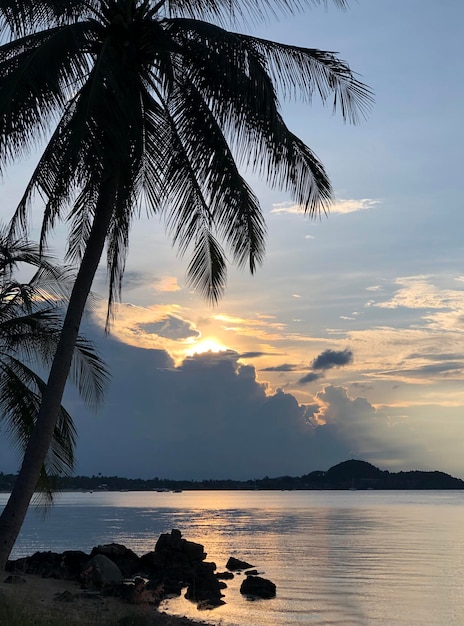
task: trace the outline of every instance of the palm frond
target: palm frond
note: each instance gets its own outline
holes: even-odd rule
[[[24,451],[34,426],[46,384],[39,372],[47,372],[56,352],[63,324],[63,298],[68,297],[72,276],[69,269],[53,265],[47,256],[42,260],[38,246],[24,239],[13,239],[4,227],[0,226],[0,417],[6,424],[6,430],[15,446]],[[106,367],[96,351],[94,345],[82,336],[78,336],[72,359],[71,377],[84,401],[94,408],[102,401],[109,378]],[[73,470],[76,433],[71,417],[61,405],[49,451],[41,472],[41,481],[49,498],[53,489],[53,475],[69,472]],[[14,273],[20,263],[30,263],[36,270],[27,284],[14,280]]]
[[[177,89],[173,90],[169,103],[172,119],[178,135],[177,154],[172,160],[168,178],[171,183],[177,175],[185,183],[194,178],[208,208],[207,226],[226,241],[232,252],[235,261],[240,267],[248,262],[251,272],[264,260],[265,224],[258,200],[239,172],[236,164],[223,133],[216,120],[200,93],[189,83],[177,84]],[[173,238],[182,254],[195,238],[197,219],[190,203],[179,202],[176,195],[176,201],[170,205],[168,223],[173,233]],[[205,227],[200,222],[200,228]]]
[[[2,0],[0,6],[1,32],[7,29],[16,36],[22,36],[31,32],[50,26],[50,23],[60,23],[75,19],[78,16],[82,14],[83,4],[80,0]]]
[[[236,2],[229,0],[168,0],[159,3],[161,9],[165,9],[168,16],[173,17],[185,16],[198,19],[215,21],[219,24],[236,24],[259,23],[265,21],[270,17],[275,18],[281,15],[292,15],[302,11],[305,6],[317,5],[322,4],[327,7],[328,0],[243,0]],[[334,4],[340,8],[347,8],[348,0],[333,0]]]
[[[200,93],[244,164],[266,178],[269,184],[289,191],[297,202],[313,215],[328,208],[332,194],[330,182],[322,165],[311,150],[286,127],[279,112],[279,104],[274,86],[266,70],[266,60],[244,40],[215,26],[184,20],[174,20],[170,25],[173,30],[173,37],[179,36],[184,54],[178,65],[179,81],[192,83]]]
[[[226,285],[227,271],[224,254],[220,245],[211,233],[209,229],[205,228],[202,230],[197,228],[197,235],[191,260],[188,266],[187,273],[190,285],[206,299],[214,303],[218,300],[223,293]]]
[[[58,27],[38,32],[0,46],[0,73],[2,77],[0,85],[0,159],[3,165],[15,160],[25,154],[48,134],[50,126],[64,110],[74,91],[87,75],[89,70],[88,45],[89,25],[85,23],[78,23],[63,27]]]
[[[321,50],[288,45],[244,35],[236,35],[265,60],[265,67],[275,84],[279,86],[285,97],[294,99],[298,98],[311,103],[314,94],[318,95],[324,104],[332,97],[333,111],[337,112],[339,108],[343,119],[354,124],[358,123],[361,118],[366,118],[373,105],[373,92],[355,76],[346,62],[337,57],[335,53]]]
[[[2,408],[2,418],[7,424],[7,433],[12,444],[20,450],[24,450],[34,427],[35,420],[41,400],[41,396],[46,384],[37,374],[17,359],[10,357],[0,360],[0,404]],[[51,473],[66,475],[73,471],[74,463],[74,451],[77,433],[70,415],[62,408],[60,412],[60,416],[54,431],[53,441],[44,464],[46,469]]]

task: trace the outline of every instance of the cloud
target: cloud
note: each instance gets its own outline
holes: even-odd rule
[[[352,363],[353,359],[353,354],[351,350],[347,349],[339,351],[327,349],[316,357],[312,362],[311,366],[311,370],[328,370],[336,367],[340,367]],[[263,372],[286,372],[301,371],[303,368],[299,365],[287,363],[281,364],[260,369]],[[297,384],[307,384],[323,378],[323,374],[311,371],[299,379]]]
[[[315,370],[327,370],[336,367],[340,367],[352,363],[353,359],[353,354],[351,350],[347,349],[340,351],[329,349],[327,349],[316,357],[312,362],[311,367]]]
[[[116,313],[111,332],[112,336],[120,341],[137,347],[153,349],[164,349],[177,358],[185,354],[186,344],[200,337],[201,333],[194,322],[186,317],[187,311],[176,305],[137,306],[130,303],[117,303],[116,308]],[[103,325],[107,309],[103,305],[93,310],[93,315],[96,322]]]
[[[362,199],[340,199],[335,201],[330,207],[329,214],[344,214],[371,209],[376,207],[381,202],[378,200],[366,198]],[[284,202],[282,203],[274,204],[271,213],[278,214],[297,214],[301,215],[304,211],[302,205],[294,204],[290,202]]]
[[[155,281],[155,287],[157,291],[164,292],[178,292],[181,288],[178,283],[177,277],[173,276],[166,276]]]
[[[368,210],[376,207],[380,204],[380,200],[365,198],[363,199],[342,199],[336,200],[334,204],[330,208],[330,213],[337,213],[344,214],[361,211]]]
[[[250,351],[248,352],[244,352],[239,354],[239,358],[242,359],[248,359],[257,358],[265,356],[276,356],[277,354],[278,353],[266,352],[254,351]]]
[[[133,270],[126,270],[124,274],[124,279],[123,286],[124,290],[128,290],[135,289],[141,287],[146,288],[148,278],[146,272],[137,271]],[[99,268],[98,277],[102,283],[106,279],[106,275],[101,268]]]
[[[381,301],[374,304],[375,307],[390,309],[400,308],[419,309],[450,309],[457,311],[464,312],[464,292],[461,290],[441,289],[432,283],[433,278],[429,276],[420,275],[416,276],[399,277],[393,282],[398,287],[393,297],[388,300]]]
[[[273,372],[285,372],[294,371],[301,368],[295,365],[291,364],[282,364],[280,365],[267,367],[260,370],[260,371]]]
[[[393,369],[383,373],[385,376],[406,378],[412,380],[416,379],[424,382],[441,377],[453,378],[456,380],[462,380],[464,372],[464,360],[458,361],[443,361],[439,363],[432,363],[418,366],[414,369],[410,368],[403,368],[396,370]]]
[[[350,397],[346,388],[328,385],[306,404],[300,404],[294,395],[278,388],[274,392],[267,384],[257,381],[255,367],[240,363],[238,354],[233,352],[196,354],[177,364],[164,350],[143,349],[127,345],[109,337],[102,344],[102,355],[112,368],[113,382],[104,405],[97,416],[88,413],[71,388],[66,391],[65,404],[75,419],[79,434],[77,450],[78,473],[170,478],[177,479],[232,478],[244,480],[266,476],[302,475],[316,469],[326,470],[332,465],[354,456],[381,466],[401,465],[408,458],[420,458],[424,453],[424,441],[416,444],[417,434],[405,418],[393,420],[386,414],[373,407],[366,398]],[[15,471],[15,466],[8,466],[8,454],[4,455],[0,441],[1,471]]]
[[[311,372],[299,379],[298,383],[301,384],[305,384],[313,382],[320,379],[320,378],[324,376],[315,372]]]
[[[196,329],[192,323],[172,315],[168,315],[155,322],[140,323],[136,325],[144,332],[150,334],[155,334],[159,336],[175,340],[181,340],[200,337],[201,333]]]
[[[269,341],[276,340],[280,340],[285,338],[286,323],[276,322],[274,317],[261,315],[251,318],[245,318],[223,314],[213,315],[213,320],[219,323],[224,331],[233,332],[244,337],[253,337],[253,339]]]
[[[320,427],[314,416],[328,413],[330,403],[326,394],[312,404],[300,404],[294,396],[278,388],[274,393],[266,384],[257,381],[255,367],[239,363],[239,355],[233,352],[194,355],[185,359],[178,365],[162,350],[145,350],[125,345],[108,338],[103,345],[105,358],[112,366],[114,381],[103,410],[98,417],[87,415],[79,402],[69,407],[78,424],[79,432],[78,455],[79,473],[94,473],[198,479],[227,477],[245,479],[264,476],[301,475],[317,468],[327,469],[331,465],[348,458],[353,448],[352,442],[335,430],[321,438],[317,433]]]
[[[316,371],[319,370],[325,371],[336,367],[342,367],[353,362],[353,354],[351,350],[347,349],[340,351],[329,349],[327,349],[316,357],[312,362],[310,367],[311,371],[298,380],[297,384],[306,384],[314,382],[324,377],[323,373]],[[269,369],[266,371],[273,371],[275,370]]]
[[[147,291],[147,284],[149,289],[154,290],[157,292],[176,292],[181,290],[176,276],[153,277],[150,273],[136,270],[126,270],[124,274],[123,288],[124,292],[128,292],[143,288],[144,291]],[[99,283],[103,283],[106,277],[100,269],[98,276]]]

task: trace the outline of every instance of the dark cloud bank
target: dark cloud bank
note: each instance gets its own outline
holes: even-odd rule
[[[105,403],[96,416],[87,412],[72,393],[68,393],[66,405],[75,419],[79,432],[77,473],[90,475],[98,473],[131,477],[186,479],[229,478],[242,479],[287,475],[302,475],[314,469],[325,469],[338,462],[356,456],[372,462],[388,448],[385,436],[386,418],[378,413],[366,400],[349,398],[343,388],[328,386],[318,395],[323,407],[322,416],[327,423],[318,427],[314,416],[321,404],[300,405],[294,396],[281,390],[267,396],[265,386],[257,381],[254,367],[239,362],[240,355],[234,352],[214,354],[208,353],[186,358],[178,368],[165,351],[140,349],[107,338],[100,342],[103,356],[112,370],[113,380]],[[3,440],[0,444],[0,471],[14,471],[12,451],[4,451],[5,444]],[[381,451],[376,444],[379,438],[383,439]]]

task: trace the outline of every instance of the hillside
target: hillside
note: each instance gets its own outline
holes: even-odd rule
[[[58,479],[59,489],[63,491],[78,490],[90,491],[103,490],[113,491],[180,490],[300,490],[308,489],[313,490],[379,489],[384,490],[464,489],[464,481],[439,471],[402,471],[394,473],[387,470],[381,470],[368,462],[352,459],[340,463],[325,471],[315,471],[300,477],[283,476],[275,478],[266,477],[258,480],[237,481],[228,479],[195,481],[162,479],[156,478],[146,480],[138,478],[132,479],[115,476],[77,476]],[[14,481],[14,475],[0,473],[0,491],[9,491]]]

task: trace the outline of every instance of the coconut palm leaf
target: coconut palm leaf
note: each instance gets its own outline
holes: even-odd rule
[[[70,268],[62,268],[53,263],[51,257],[42,257],[38,246],[24,239],[9,240],[5,227],[0,227],[0,418],[5,424],[6,432],[14,446],[24,453],[35,424],[46,383],[41,373],[46,371],[53,360],[57,347],[63,323],[63,305],[73,283]],[[55,487],[54,476],[70,474],[74,467],[74,452],[76,441],[76,430],[70,414],[61,405],[50,446],[42,467],[37,486],[44,490],[46,497],[51,501]],[[107,371],[92,343],[79,335],[72,359],[71,378],[84,401],[94,408],[102,399],[108,379]],[[15,280],[13,275],[25,265],[35,268],[29,281],[25,283]]]

